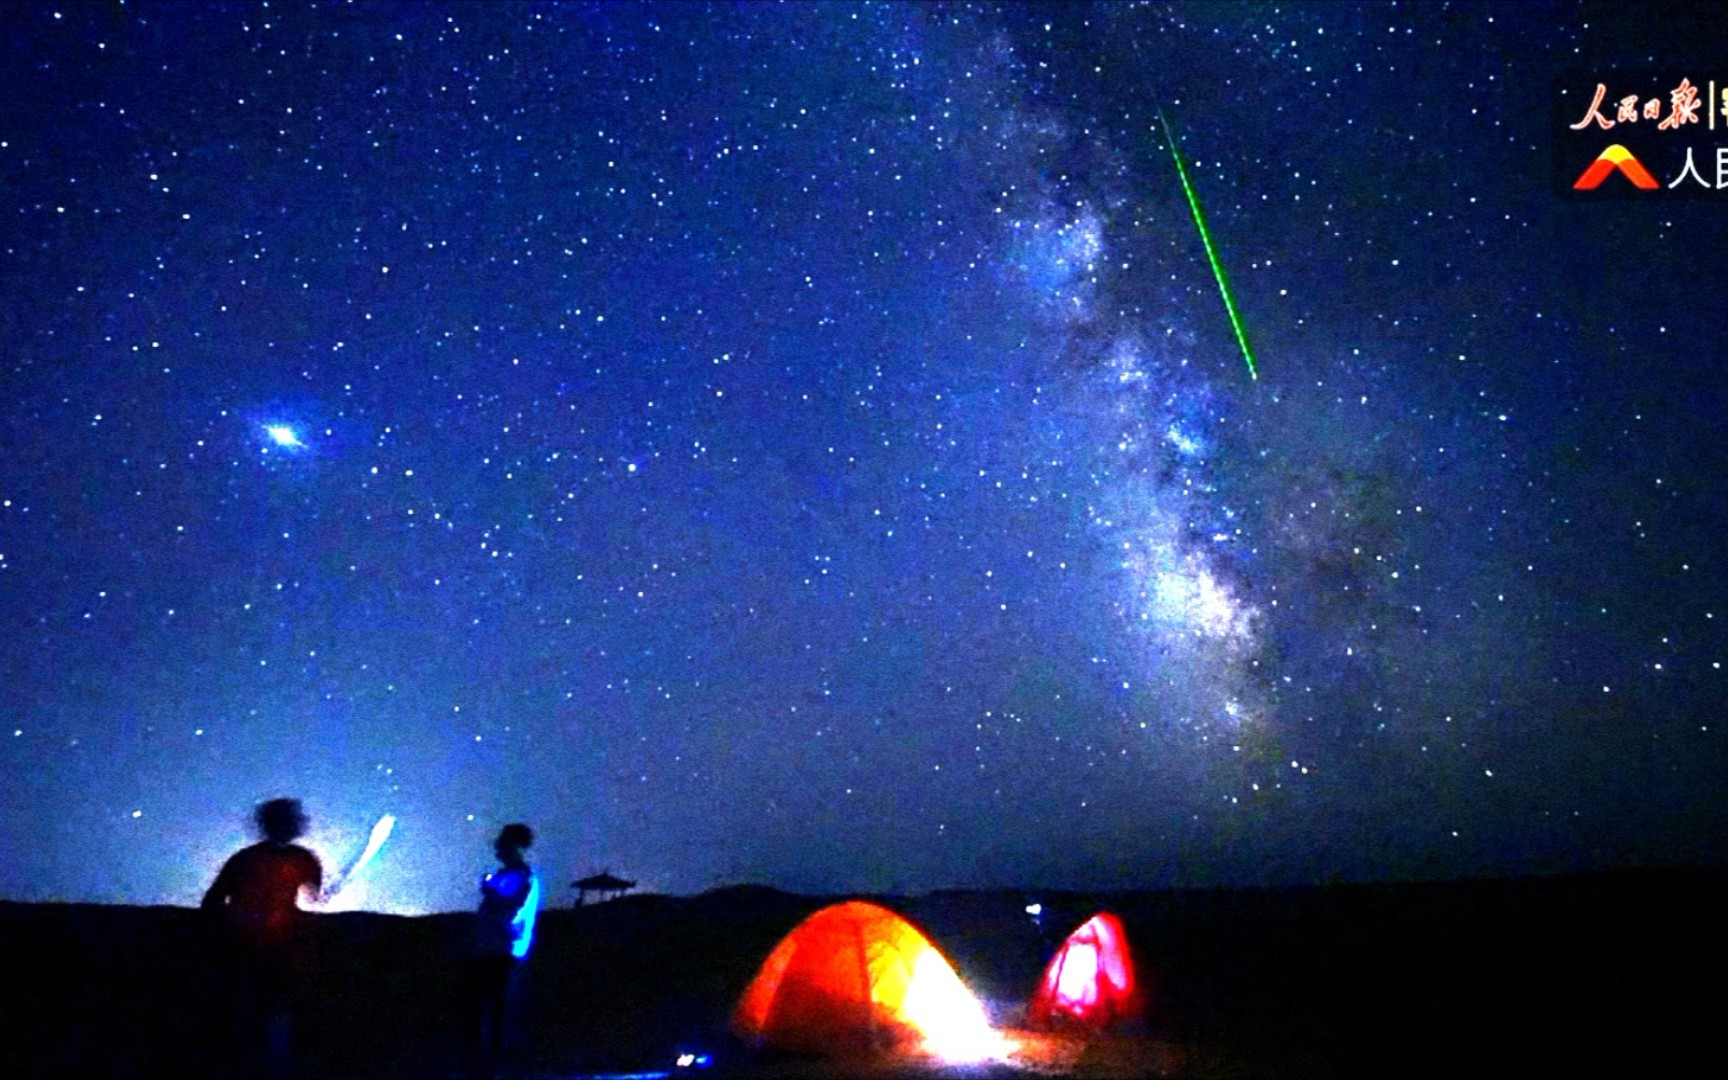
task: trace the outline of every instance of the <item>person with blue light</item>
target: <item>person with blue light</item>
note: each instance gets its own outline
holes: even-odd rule
[[[481,879],[481,900],[475,924],[474,947],[468,974],[471,1008],[469,1059],[474,1077],[493,1077],[505,1066],[514,1041],[522,967],[532,946],[540,898],[540,883],[523,854],[535,840],[531,829],[523,823],[506,824],[494,842],[494,849],[501,866]]]

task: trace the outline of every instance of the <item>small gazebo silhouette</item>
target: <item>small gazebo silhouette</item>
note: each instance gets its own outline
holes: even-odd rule
[[[598,874],[583,878],[573,882],[571,887],[577,890],[576,907],[585,904],[587,892],[594,892],[598,894],[601,901],[614,898],[635,887],[636,882],[615,877],[608,869]]]

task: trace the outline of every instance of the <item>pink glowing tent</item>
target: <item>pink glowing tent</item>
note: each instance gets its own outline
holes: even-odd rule
[[[1100,1030],[1139,1015],[1143,1005],[1124,928],[1116,915],[1101,912],[1076,929],[1058,950],[1050,962],[1029,1007],[1026,1018],[1033,1026],[1048,1027],[1074,1024]]]

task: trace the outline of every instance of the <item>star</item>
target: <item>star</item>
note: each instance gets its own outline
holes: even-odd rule
[[[274,444],[280,447],[290,449],[303,449],[306,445],[292,426],[284,424],[265,425],[265,432]]]

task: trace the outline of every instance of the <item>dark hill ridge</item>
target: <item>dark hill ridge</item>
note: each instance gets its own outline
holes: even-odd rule
[[[1001,1017],[1029,994],[1044,959],[1074,925],[1103,906],[1120,913],[1153,993],[1139,1053],[1117,1046],[1081,1061],[1081,1072],[1133,1074],[1156,1067],[1184,1075],[1550,1075],[1569,1068],[1632,1074],[1719,1072],[1728,1057],[1716,1035],[1727,1003],[1728,934],[1721,915],[1728,873],[1697,871],[1423,884],[1117,894],[943,892],[915,898],[877,898],[922,926]],[[534,1067],[546,1075],[667,1067],[680,1048],[723,1048],[728,1014],[756,967],[785,932],[827,901],[744,885],[689,898],[639,895],[577,909],[545,911],[526,990]],[[11,1076],[89,1078],[207,1074],[219,986],[201,913],[189,909],[0,903],[0,945],[13,977],[0,1021]],[[308,1000],[296,1038],[303,1076],[332,1079],[451,1076],[458,1046],[456,964],[468,930],[463,913],[413,918],[348,912],[313,917],[307,937]],[[1043,933],[1024,912],[1032,898],[1044,904]]]

